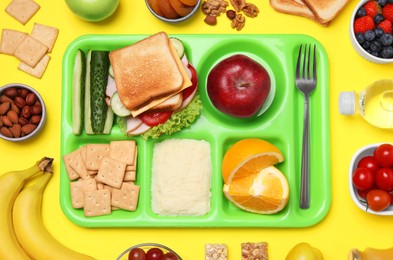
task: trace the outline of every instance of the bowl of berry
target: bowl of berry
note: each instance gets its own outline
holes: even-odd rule
[[[352,45],[359,54],[361,56],[367,60],[375,63],[384,64],[393,62],[393,33],[392,29],[393,17],[393,0],[363,0],[359,2],[354,11],[351,18],[350,29],[350,37]]]
[[[156,260],[182,260],[182,258],[174,251],[168,247],[164,245],[155,243],[143,243],[132,246],[121,253],[115,260],[137,260],[144,259],[149,260],[147,259]]]

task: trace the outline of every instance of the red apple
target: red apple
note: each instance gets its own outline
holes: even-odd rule
[[[222,112],[235,117],[244,118],[248,118],[257,114],[265,102],[269,94],[271,86],[271,81],[268,73],[262,65],[247,56],[241,54],[237,54],[229,57],[219,62],[209,73],[207,83],[207,90],[210,100],[217,109]]]

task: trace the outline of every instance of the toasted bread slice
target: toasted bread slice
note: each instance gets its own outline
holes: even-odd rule
[[[172,96],[176,95],[184,89],[192,85],[191,81],[184,68],[167,34],[163,32],[160,32],[131,45],[120,49],[115,50],[110,53],[110,60],[112,65],[118,93],[121,101],[127,109],[133,111],[133,117],[161,103]]]
[[[270,3],[271,7],[277,11],[282,13],[296,15],[308,18],[314,20],[316,20],[315,16],[311,10],[309,9],[307,5],[300,0],[270,0]]]
[[[183,94],[179,93],[175,95],[174,95],[162,102],[155,106],[148,109],[150,111],[154,112],[173,111],[177,110],[182,104],[183,100],[182,95]],[[138,114],[140,114],[140,112],[138,108],[137,110],[134,110],[133,113]],[[145,107],[142,107],[140,110],[145,110]]]
[[[303,1],[310,9],[314,14],[319,22],[322,24],[327,24],[331,22],[341,11],[346,5],[349,1],[350,0],[303,0]]]

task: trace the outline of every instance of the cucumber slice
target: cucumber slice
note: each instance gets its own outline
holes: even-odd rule
[[[90,80],[90,67],[91,55],[92,51],[91,50],[87,52],[86,64],[86,68],[85,87],[84,110],[84,123],[85,133],[88,134],[94,134],[91,124],[91,116],[90,97],[90,91],[91,87]]]
[[[185,50],[184,51],[184,46],[181,40],[177,38],[173,37],[170,38],[170,39],[180,59],[181,58],[182,58],[184,54]]]
[[[114,78],[114,74],[112,64],[110,64],[109,69],[109,75],[113,78]]]
[[[85,87],[86,67],[86,58],[84,52],[81,50],[77,50],[74,63],[72,79],[72,130],[75,135],[79,135],[82,133],[84,116],[83,112]]]
[[[118,116],[122,117],[126,117],[131,115],[131,111],[126,108],[120,100],[118,92],[115,92],[112,96],[110,102],[111,107],[114,113]]]
[[[110,108],[108,108],[107,112],[106,117],[103,133],[104,134],[110,134],[113,124],[114,120],[114,114],[112,109]]]

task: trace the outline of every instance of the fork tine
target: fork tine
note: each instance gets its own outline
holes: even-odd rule
[[[300,78],[300,74],[301,62],[302,54],[301,56],[303,45],[300,45],[298,56],[297,62],[296,73],[296,78]]]
[[[307,79],[311,79],[311,44],[309,44],[308,47],[307,63]]]
[[[314,43],[314,47],[313,62],[313,76],[314,80],[317,80],[317,65],[316,54],[317,56],[316,51],[316,46]]]

